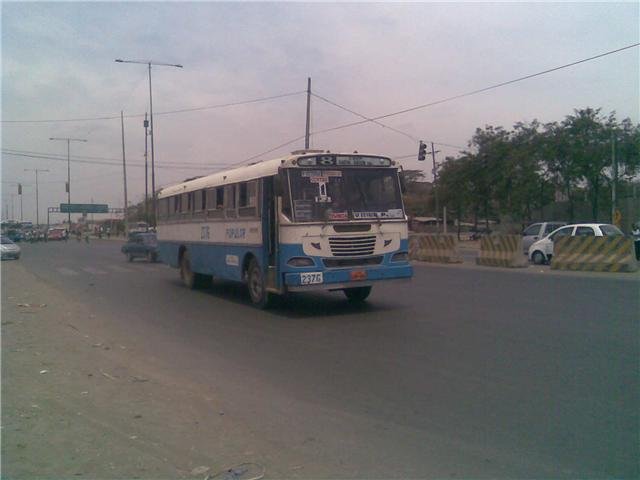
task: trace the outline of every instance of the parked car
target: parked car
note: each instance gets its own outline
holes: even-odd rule
[[[48,230],[47,237],[48,240],[64,240],[66,236],[66,232],[65,229],[61,228],[52,228]]]
[[[8,236],[2,235],[0,239],[0,255],[2,260],[9,259],[19,259],[20,257],[21,251],[20,247],[13,242]]]
[[[566,222],[540,222],[529,225],[522,233],[523,252],[527,254],[530,246],[535,242],[541,239],[558,228],[566,225]]]
[[[529,260],[538,265],[546,263],[550,261],[553,255],[553,248],[555,240],[564,236],[624,236],[623,232],[615,225],[591,223],[589,224],[574,224],[565,226],[558,228],[540,240],[536,241],[529,247],[528,254]]]
[[[137,258],[146,258],[149,262],[153,262],[157,261],[158,254],[157,247],[157,239],[155,233],[144,232],[146,233],[134,233],[129,236],[129,240],[123,246],[121,250],[126,256],[128,261],[130,262]]]

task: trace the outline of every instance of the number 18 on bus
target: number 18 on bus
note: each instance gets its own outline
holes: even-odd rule
[[[289,292],[319,290],[342,291],[351,302],[363,302],[376,284],[410,279],[413,271],[408,258],[408,227],[403,205],[397,164],[386,156],[333,153],[316,150],[295,151],[289,156],[221,172],[164,188],[159,192],[157,233],[160,258],[166,263],[179,269],[182,280],[190,288],[205,286],[213,277],[245,283],[253,303],[261,308],[267,306],[274,295],[285,295]]]

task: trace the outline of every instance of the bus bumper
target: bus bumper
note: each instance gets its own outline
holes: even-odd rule
[[[322,283],[318,283],[307,285],[301,284],[301,273],[284,273],[284,279],[285,286],[288,291],[334,290],[367,286],[373,286],[378,283],[385,283],[389,281],[407,281],[413,276],[413,269],[411,265],[397,265],[399,266],[380,268],[362,268],[327,270],[322,271],[323,276]],[[362,272],[365,272],[365,277],[363,278]]]

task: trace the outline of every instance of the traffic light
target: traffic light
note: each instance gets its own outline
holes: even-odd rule
[[[418,160],[420,161],[424,161],[426,157],[426,151],[427,145],[422,141],[420,141],[419,145]]]
[[[18,184],[18,195],[22,195],[22,185],[20,184]]]
[[[69,183],[67,182],[65,182],[65,192],[68,193],[69,193]]]

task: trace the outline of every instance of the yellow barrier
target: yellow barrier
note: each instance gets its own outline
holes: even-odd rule
[[[409,255],[411,259],[437,263],[462,263],[462,259],[458,251],[456,235],[442,234],[436,235],[410,235],[409,240]]]
[[[519,235],[489,235],[481,238],[481,247],[476,262],[478,265],[499,267],[523,267],[527,266],[527,259],[522,253],[522,237]]]
[[[551,269],[582,271],[615,272],[634,272],[638,270],[638,263],[635,256],[634,243],[632,239],[621,236],[615,237],[604,237],[583,236],[579,237],[564,237],[557,240],[554,245],[554,252],[551,263]]]

